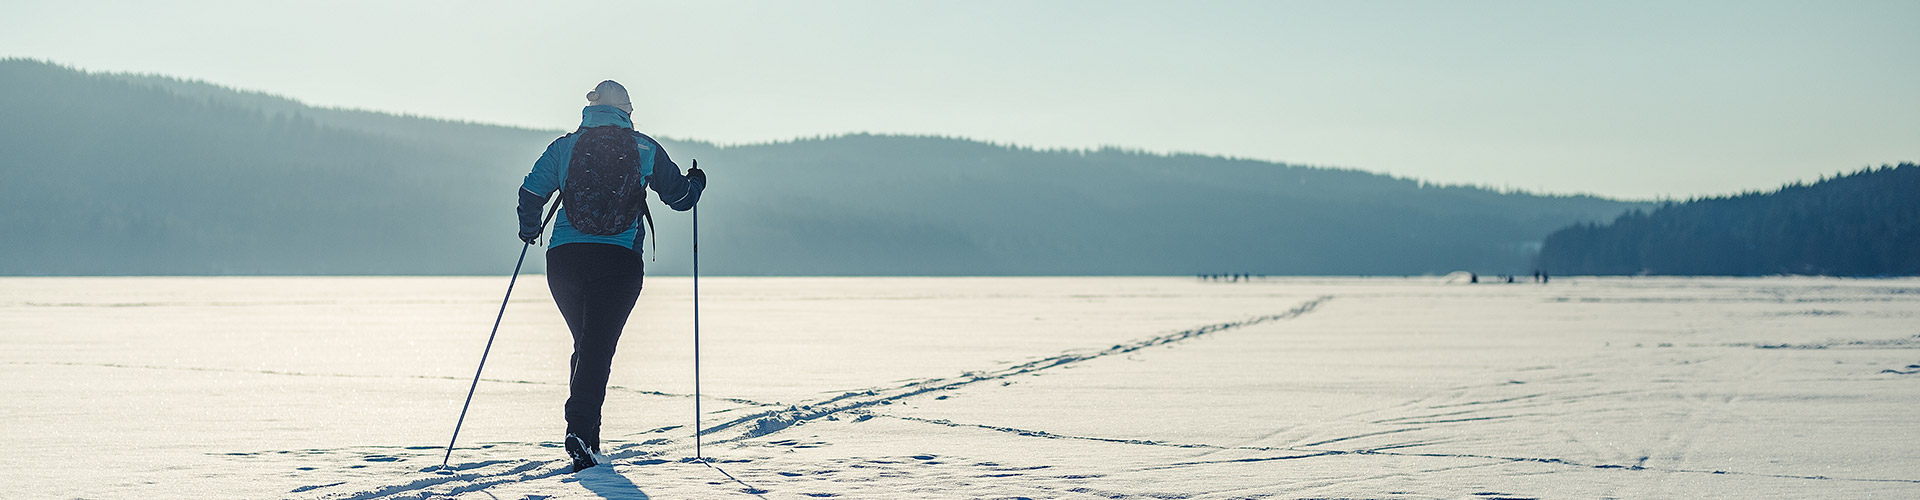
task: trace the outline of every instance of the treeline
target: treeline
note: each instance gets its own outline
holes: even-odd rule
[[[518,248],[493,243],[510,223],[483,216],[502,211],[503,186],[517,181],[516,166],[551,139],[543,132],[389,116],[403,133],[362,125],[354,120],[380,122],[380,114],[311,108],[286,99],[159,77],[85,73],[36,61],[0,60],[0,228],[0,275],[126,274],[457,274],[487,272],[482,263],[510,262]]]
[[[1749,276],[1783,274],[1845,276],[1908,276],[1920,274],[1920,166],[1904,163],[1825,178],[1810,186],[1797,183],[1772,192],[1701,199],[1666,204],[1650,212],[1632,210],[1608,224],[1576,224],[1553,233],[1545,240],[1537,266],[1554,274],[1628,275],[1632,274]]]
[[[1222,269],[1265,275],[1338,274],[1439,274],[1464,269],[1488,273],[1524,273],[1542,234],[1573,223],[1609,219],[1637,204],[1584,196],[1545,196],[1434,184],[1353,170],[1184,154],[1149,154],[1127,149],[1039,150],[951,138],[859,134],[730,147],[662,138],[682,166],[697,157],[714,185],[701,204],[703,272],[741,275],[1191,275]],[[286,98],[166,77],[82,72],[43,61],[0,60],[0,235],[0,275],[201,274],[504,274],[519,249],[512,209],[520,179],[547,144],[562,133],[308,106]],[[687,217],[659,212],[659,256],[648,264],[649,274],[685,274],[689,261]],[[541,270],[537,250],[528,268]],[[644,104],[637,121],[648,130]]]

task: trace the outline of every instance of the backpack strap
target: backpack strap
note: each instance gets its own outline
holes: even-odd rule
[[[638,236],[643,238],[652,233],[652,252],[648,254],[651,260],[657,262],[657,242],[658,237],[654,228],[654,222],[651,216],[648,201],[643,190],[641,200],[641,215],[645,220],[647,224],[647,231]],[[633,244],[637,247],[640,241],[636,240]]]
[[[647,189],[643,187],[640,191],[640,214],[647,224],[646,235],[651,235],[652,252],[648,255],[651,261],[657,262],[658,235],[650,211],[650,203],[646,200],[650,197],[647,193]],[[651,143],[651,139],[636,130],[633,130],[636,141],[645,140]],[[655,142],[651,148],[656,154],[660,146]],[[636,240],[633,246],[638,247],[640,243]],[[650,170],[641,174],[652,174]]]

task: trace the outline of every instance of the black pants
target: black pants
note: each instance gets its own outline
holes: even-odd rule
[[[549,249],[546,253],[549,289],[572,334],[574,352],[571,359],[570,396],[565,404],[567,431],[584,439],[590,447],[599,448],[601,413],[616,346],[625,324],[641,290],[644,273],[640,253],[614,244],[570,243]]]

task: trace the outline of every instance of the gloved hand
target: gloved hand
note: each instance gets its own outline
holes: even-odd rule
[[[539,239],[542,234],[541,228],[535,227],[531,228],[523,227],[520,231],[518,235],[522,241],[530,245],[538,245]]]
[[[705,172],[698,168],[697,158],[692,162],[693,166],[687,171],[686,175],[689,180],[696,181],[702,185],[706,185],[707,178]]]

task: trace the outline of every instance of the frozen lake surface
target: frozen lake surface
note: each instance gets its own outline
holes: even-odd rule
[[[538,275],[515,292],[449,471],[438,466],[507,278],[0,278],[1,498],[773,498],[1920,498],[1920,280],[1762,279],[1557,279],[1550,285],[1446,284],[1440,279],[1307,278],[1216,284],[1187,278],[707,278],[701,282],[705,453],[720,469],[693,462],[690,281],[650,277],[616,359],[604,426],[614,465],[571,474],[559,446],[570,339]]]

